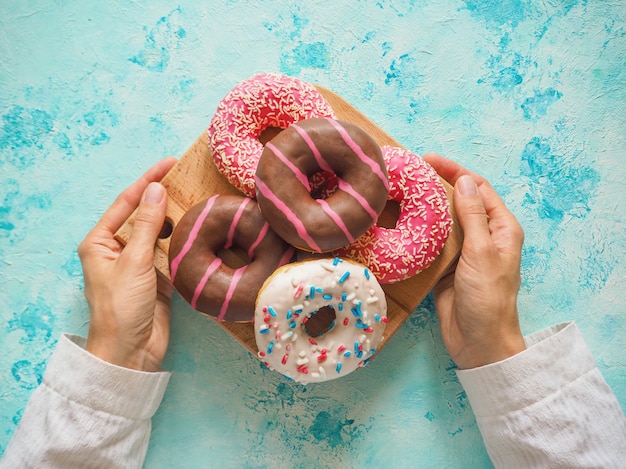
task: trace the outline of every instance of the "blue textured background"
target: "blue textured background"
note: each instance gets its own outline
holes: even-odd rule
[[[0,451],[4,450],[61,331],[85,333],[88,319],[76,246],[120,191],[163,155],[181,155],[206,128],[218,102],[237,82],[261,71],[283,72],[329,88],[342,95],[410,150],[441,152],[491,179],[526,229],[520,311],[525,334],[564,320],[576,319],[622,406],[626,403],[625,313],[626,177],[626,6],[624,1],[402,0],[309,2],[224,0],[208,2],[118,2],[43,0],[3,0],[0,7]],[[488,467],[489,463],[473,415],[441,341],[431,299],[427,299],[370,366],[340,380],[306,387],[288,382],[266,370],[213,322],[193,312],[177,297],[174,306],[172,344],[164,366],[174,373],[163,404],[156,416],[146,467],[292,467]]]

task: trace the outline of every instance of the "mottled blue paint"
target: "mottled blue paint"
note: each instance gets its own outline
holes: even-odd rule
[[[328,50],[326,44],[320,42],[310,43],[303,43],[301,42],[288,53],[281,56],[281,72],[288,74],[299,74],[303,68],[318,69],[324,69],[328,68],[331,62],[331,55]]]
[[[30,303],[21,311],[17,312],[13,312],[13,318],[9,320],[6,330],[10,333],[17,331],[23,334],[19,341],[22,343],[30,343],[41,340],[47,342],[53,339],[52,334],[56,320],[56,316],[49,306],[45,302],[43,298],[37,298],[36,303]]]
[[[31,390],[37,387],[42,381],[45,368],[46,362],[41,362],[34,364],[27,360],[21,360],[14,363],[11,369],[11,374],[20,387],[27,390]]]
[[[562,93],[552,88],[548,88],[547,90],[535,91],[534,95],[525,99],[520,108],[523,110],[524,118],[531,121],[536,121],[547,113],[548,107],[561,99]]]
[[[501,27],[508,24],[515,27],[526,18],[533,5],[527,0],[464,0],[466,7],[474,17],[484,22],[490,27]]]
[[[535,137],[527,143],[522,152],[521,159],[521,174],[529,178],[530,185],[529,191],[526,195],[526,204],[534,206],[539,216],[553,221],[557,223],[561,222],[565,215],[582,218],[591,210],[590,203],[600,179],[598,172],[592,167],[579,165],[569,162],[553,152],[550,145],[546,140],[539,137]]]
[[[402,54],[397,58],[393,59],[385,73],[386,75],[384,81],[385,85],[393,85],[397,89],[399,93],[410,93],[415,91],[419,86],[419,84],[423,77],[419,70],[419,63],[414,57],[409,54]]]
[[[347,419],[343,416],[346,411],[342,408],[336,409],[339,413],[324,411],[319,412],[316,416],[309,430],[312,436],[319,441],[328,444],[332,449],[349,441],[347,433],[344,429],[354,423],[354,419]]]
[[[33,165],[46,156],[45,145],[47,139],[54,129],[54,117],[42,109],[27,108],[20,106],[12,106],[2,117],[2,127],[0,127],[0,150],[3,150],[6,159],[0,159],[0,165],[7,161],[20,169],[24,169]]]
[[[186,35],[185,29],[181,26],[177,25],[178,17],[181,12],[181,8],[179,7],[163,17],[150,30],[146,27],[143,28],[146,33],[144,46],[137,54],[130,58],[130,61],[152,72],[164,72],[167,68],[171,59],[171,50],[179,47]]]
[[[626,14],[610,2],[571,1],[538,3],[527,0],[444,2],[433,0],[385,0],[334,5],[331,13],[312,2],[189,2],[173,10],[158,3],[122,2],[113,10],[91,0],[73,6],[59,1],[51,11],[47,2],[7,0],[0,7],[3,26],[0,115],[0,300],[0,339],[4,352],[0,357],[0,453],[4,449],[60,332],[85,332],[88,314],[76,245],[119,191],[164,154],[179,155],[201,134],[223,94],[241,79],[261,71],[282,71],[338,91],[404,146],[422,152],[435,150],[488,177],[523,225],[526,233],[522,262],[521,321],[525,332],[533,332],[560,320],[576,319],[604,372],[623,403],[626,399],[621,356],[626,322],[620,287],[625,274],[622,260],[626,247],[626,219],[622,205],[625,144],[626,34],[623,27]],[[334,382],[303,387],[269,370],[212,322],[199,317],[175,295],[171,344],[164,367],[174,372],[164,402],[155,417],[146,467],[202,467],[208,461],[218,467],[365,467],[489,467],[489,462],[455,367],[442,344],[432,296],[428,296],[366,368]],[[51,236],[50,225],[63,226],[62,233]]]

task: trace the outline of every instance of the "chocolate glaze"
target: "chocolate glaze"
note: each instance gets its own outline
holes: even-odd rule
[[[372,138],[360,128],[350,123],[323,118],[312,118],[293,124],[273,138],[265,148],[259,161],[256,173],[257,189],[257,198],[261,211],[272,227],[283,239],[300,249],[318,252],[327,252],[351,243],[373,225],[385,206],[388,194],[387,173],[380,148]],[[325,171],[330,166],[340,185],[326,200],[328,206],[346,226],[348,233],[338,225],[311,195],[310,191],[297,176],[298,171],[308,178]],[[315,157],[312,148],[294,126],[304,131],[318,150],[328,167],[323,168]],[[338,123],[364,154],[362,159],[345,141],[334,122]],[[293,166],[288,165],[277,155],[279,151]],[[365,205],[355,198],[354,192],[367,201]],[[293,219],[303,224],[299,233]],[[355,191],[342,190],[342,183]],[[303,229],[308,236],[302,236]]]
[[[252,321],[254,317],[254,304],[259,290],[265,280],[280,266],[291,261],[295,250],[289,246],[269,227],[248,260],[249,249],[257,240],[266,222],[261,214],[255,201],[241,196],[220,195],[196,204],[182,217],[173,232],[169,252],[170,268],[174,285],[183,298],[199,311],[222,320],[239,322]],[[226,251],[234,252],[246,267],[238,283],[234,277],[238,267],[229,261],[222,262],[208,278],[203,288],[198,288],[209,267],[219,256],[228,259],[223,253],[226,245]],[[193,239],[193,230],[200,215],[206,215],[197,232],[197,238]],[[232,232],[232,247],[227,246],[229,232]],[[239,209],[240,219],[235,218]],[[244,208],[240,209],[245,199]]]

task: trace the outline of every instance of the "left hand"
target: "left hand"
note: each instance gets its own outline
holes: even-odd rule
[[[167,199],[165,189],[159,182],[176,162],[176,158],[170,157],[162,160],[147,171],[141,178],[119,195],[92,230],[79,245],[78,252],[83,268],[85,283],[85,293],[90,309],[90,323],[86,349],[94,355],[108,362],[127,368],[146,371],[158,371],[167,350],[170,331],[170,305],[173,288],[166,280],[157,275],[154,265],[154,247],[165,218]],[[125,247],[113,237],[115,233],[137,207],[137,214],[128,243]]]

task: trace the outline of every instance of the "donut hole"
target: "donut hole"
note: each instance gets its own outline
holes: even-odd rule
[[[378,220],[376,224],[380,227],[385,228],[392,229],[396,228],[399,217],[400,211],[400,207],[399,203],[394,200],[388,200],[385,207]]]
[[[172,220],[167,217],[166,218],[164,222],[158,235],[158,239],[166,239],[170,237],[172,235],[173,231],[173,224]]]
[[[278,127],[269,126],[262,130],[258,138],[261,144],[264,145],[273,138],[280,133],[283,129]]]
[[[304,331],[311,337],[316,338],[331,330],[335,326],[336,315],[335,311],[332,307],[327,305],[322,307],[317,310],[312,312],[307,316],[307,320],[303,325]]]
[[[223,262],[227,266],[232,269],[236,269],[244,266],[250,263],[251,261],[248,257],[246,251],[237,247],[231,247],[233,248],[219,250],[216,254]]]

